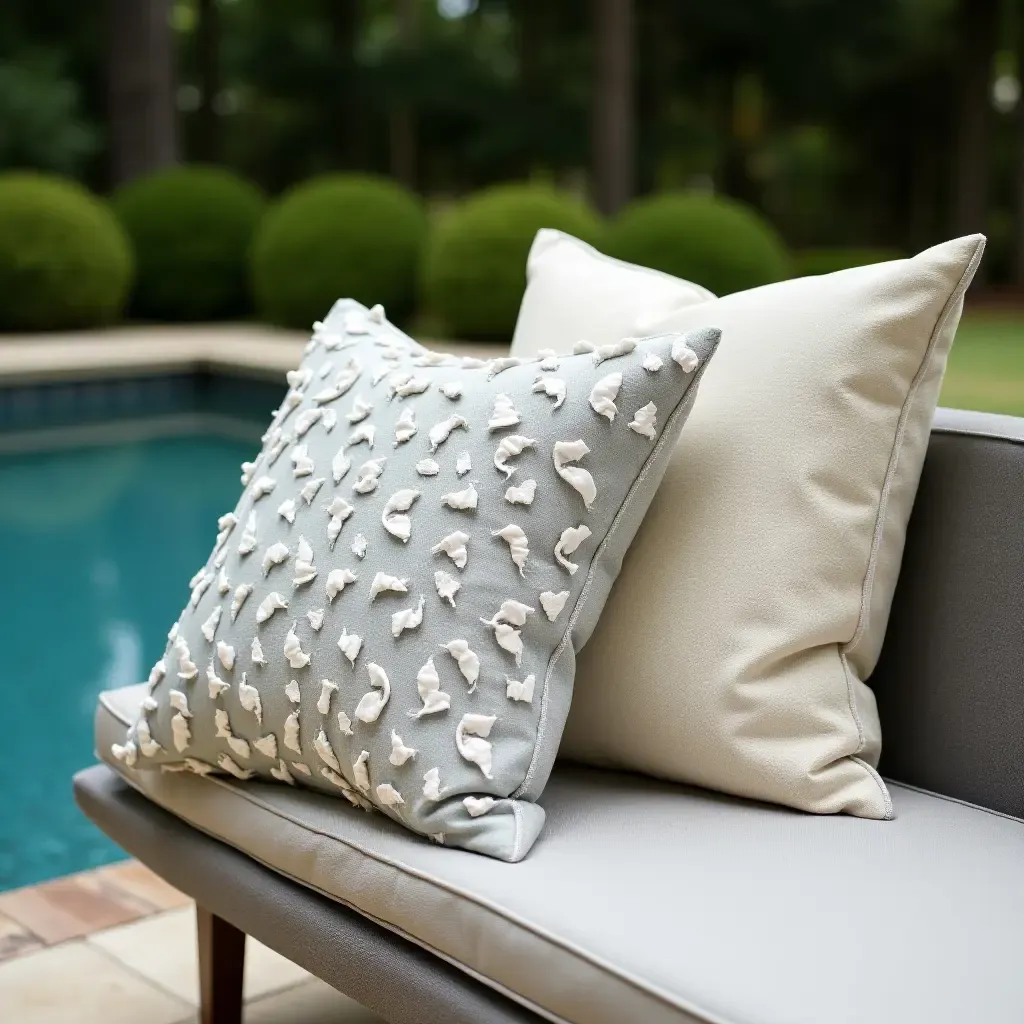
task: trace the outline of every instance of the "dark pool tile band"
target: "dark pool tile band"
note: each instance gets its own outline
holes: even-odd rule
[[[282,399],[285,389],[283,384],[205,372],[196,372],[151,376],[47,382],[0,387],[0,434],[40,429],[81,426],[145,419],[182,413],[215,413],[266,423],[269,413]]]

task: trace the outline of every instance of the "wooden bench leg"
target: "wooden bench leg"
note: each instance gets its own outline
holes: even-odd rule
[[[197,930],[201,1001],[200,1018],[201,1024],[242,1024],[245,934],[226,921],[216,916],[197,904]]]

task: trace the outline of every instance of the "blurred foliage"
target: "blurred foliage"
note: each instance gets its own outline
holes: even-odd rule
[[[98,326],[117,320],[123,309],[132,278],[132,256],[128,239],[107,205],[78,185],[37,173],[8,173],[0,176],[0,330],[51,330]]]
[[[810,0],[634,0],[637,34],[637,160],[639,191],[695,188],[737,198],[766,214],[795,249],[878,245],[911,251],[949,234],[959,48],[955,0]],[[444,18],[433,0],[217,0],[219,46],[213,105],[218,114],[217,159],[275,194],[315,175],[338,170],[391,173],[395,111],[409,113],[415,136],[415,187],[425,196],[456,196],[503,181],[541,178],[579,192],[588,184],[593,86],[592,3],[583,0],[481,0],[466,18]],[[99,142],[97,153],[58,142],[62,132],[46,133],[55,153],[32,154],[28,163],[72,171],[96,188],[105,185],[104,92],[103,5],[50,0],[6,0],[0,7],[0,62],[21,68],[35,51],[53,54],[56,82],[77,82],[79,98],[61,109],[81,136]],[[202,50],[199,0],[175,0],[171,22],[176,36],[185,158],[208,157],[199,100],[210,81]],[[1019,115],[992,111],[991,205],[996,226],[1016,216]],[[1004,17],[992,73],[1017,73],[1019,33],[1013,17]],[[15,93],[51,97],[54,90],[37,82]],[[991,263],[999,275],[1010,273],[1010,259]],[[0,143],[0,168],[16,161]]]
[[[777,231],[752,208],[729,198],[667,192],[638,200],[626,206],[609,227],[606,250],[617,258],[657,269],[693,281],[719,296],[788,278],[791,270],[790,255]]]
[[[82,173],[90,158],[100,150],[99,131],[82,117],[79,88],[63,73],[61,57],[52,53],[39,52],[26,55],[18,60],[0,60],[0,168],[29,168],[72,176]]]
[[[264,211],[265,199],[256,187],[223,168],[193,166],[173,168],[133,181],[116,192],[111,203],[131,239],[136,254],[136,279],[132,302],[133,313],[142,317],[169,320],[211,320],[249,313],[248,258],[253,236]]]
[[[416,270],[427,229],[426,217],[417,198],[389,180],[362,175],[331,174],[315,178],[287,192],[264,218],[252,247],[252,282],[258,309],[271,323],[307,329],[313,322],[324,318],[338,297],[351,297],[368,305],[383,303],[392,319],[399,321],[411,312],[414,299]]]
[[[425,256],[423,272],[423,298],[425,307],[440,317],[450,334],[460,338],[511,340],[526,282],[525,271],[528,252],[538,229],[545,227],[564,230],[593,244],[601,244],[604,229],[596,214],[575,198],[543,186],[527,185],[506,185],[484,190],[448,212],[435,227]]]

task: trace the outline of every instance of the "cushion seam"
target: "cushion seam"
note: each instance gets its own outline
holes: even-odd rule
[[[921,382],[930,363],[938,336],[947,321],[955,303],[961,299],[967,287],[966,283],[973,277],[984,249],[984,241],[978,241],[972,256],[946,301],[937,318],[921,360],[901,407],[897,428],[883,480],[869,555],[861,590],[860,610],[853,635],[843,646],[844,655],[852,653],[859,643],[867,626],[878,552],[884,532],[885,514],[911,409]]]
[[[549,681],[553,670],[571,639],[572,630],[585,607],[596,570],[602,559],[605,551],[624,514],[631,504],[653,462],[662,451],[674,423],[683,409],[692,389],[698,386],[704,371],[710,360],[710,355],[703,362],[689,383],[683,390],[664,426],[657,442],[638,472],[592,560],[586,580],[567,623],[561,640],[552,653],[545,674],[541,697],[541,707],[533,753],[522,782],[511,795],[511,799],[515,800],[523,796],[531,783],[536,769],[538,753],[546,731]],[[644,341],[667,336],[655,334],[638,339]],[[677,436],[672,444],[678,442]]]
[[[578,948],[575,943],[552,934],[542,927],[527,921],[520,916],[476,895],[385,855],[369,850],[352,840],[306,823],[270,805],[246,790],[245,786],[212,775],[196,780],[201,784],[212,783],[253,804],[268,814],[288,822],[305,831],[342,844],[360,855],[457,897],[583,961],[673,1008],[701,1017],[709,1024],[733,1024],[726,1019],[712,1015],[662,991],[660,987],[633,977],[631,973],[607,962],[601,957]],[[236,847],[223,836],[214,836],[171,811],[187,824],[239,850],[254,860],[260,859],[240,847]],[[123,768],[112,766],[101,758],[104,763],[136,788],[149,800],[158,803],[135,784]],[[270,869],[288,877],[296,877],[283,870],[267,865]],[[344,905],[343,900],[332,894],[324,894]]]

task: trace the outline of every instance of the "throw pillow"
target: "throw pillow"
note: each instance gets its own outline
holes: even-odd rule
[[[631,311],[623,308],[624,289],[599,288],[574,293],[575,309],[561,308],[561,344],[583,335],[598,345],[613,339],[598,327],[609,292],[609,317],[629,317],[644,331],[679,331],[713,321],[728,339],[709,370],[693,417],[628,558],[593,641],[582,655],[561,754],[588,763],[627,768],[807,810],[886,818],[893,812],[889,794],[876,770],[882,737],[873,693],[865,683],[878,659],[943,372],[968,286],[982,256],[984,238],[977,235],[948,242],[909,259],[780,283],[677,309],[658,319],[639,296]],[[560,275],[549,262],[533,265],[520,319],[535,323],[534,297],[548,293],[540,277]],[[530,337],[519,332],[512,352],[525,358],[534,352]],[[593,256],[594,273],[609,274],[605,261]],[[585,281],[576,252],[572,271]]]
[[[314,788],[386,814],[424,836],[514,862],[527,854],[545,817],[537,801],[554,761],[572,690],[576,653],[591,635],[623,556],[662,476],[719,335],[716,329],[616,342],[595,351],[565,357],[462,359],[426,351],[387,322],[381,311],[342,301],[315,333],[254,463],[243,465],[244,490],[236,509],[222,517],[211,557],[190,581],[191,595],[151,676],[151,693],[128,737],[112,754],[130,766],[257,777]]]

